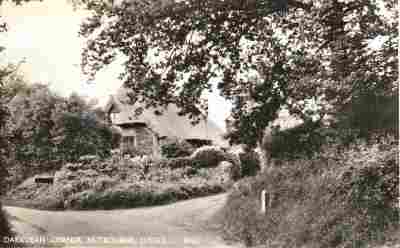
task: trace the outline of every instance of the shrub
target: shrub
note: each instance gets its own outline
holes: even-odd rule
[[[159,161],[158,160],[157,167],[163,168],[167,168],[174,169],[186,167],[192,167],[193,163],[193,159],[187,157],[183,157],[181,158],[163,159]]]
[[[104,209],[127,208],[132,208],[136,207],[160,205],[201,196],[206,196],[212,194],[223,192],[223,187],[217,184],[210,183],[205,180],[198,180],[188,183],[179,185],[166,183],[160,184],[153,184],[149,183],[128,185],[124,185],[124,187],[117,187],[101,192],[91,191],[93,190],[86,191],[76,194],[71,198],[69,200],[69,208],[76,209]]]
[[[242,176],[242,172],[240,163],[232,163],[232,165],[230,169],[229,174],[230,180],[231,178],[234,182],[235,181],[239,180]]]
[[[227,171],[234,166],[219,163],[214,167],[208,167],[208,160],[202,161],[192,157],[183,157],[167,159],[140,158],[124,159],[109,158],[105,159],[87,157],[82,159],[77,163],[68,163],[55,173],[53,185],[41,185],[35,184],[33,178],[27,180],[12,191],[12,195],[7,195],[13,200],[26,200],[34,203],[35,208],[50,209],[73,208],[80,209],[115,208],[120,208],[157,205],[180,200],[222,192],[229,186],[231,171]],[[229,160],[236,161],[233,157]]]
[[[231,164],[229,172],[230,178],[231,179],[234,181],[235,181],[239,180],[242,176],[242,167],[239,154],[237,152],[231,151],[229,151],[225,154],[226,156],[224,160],[224,161],[228,162]]]
[[[144,206],[158,205],[165,204],[171,202],[175,200],[172,194],[168,192],[164,192],[163,194],[155,194],[152,192],[143,189],[139,191],[115,191],[99,192],[95,192],[85,193],[87,194],[76,199],[76,203],[72,207],[76,209],[103,209],[126,208],[130,208]]]
[[[161,154],[167,158],[174,158],[190,156],[194,149],[192,145],[191,145],[187,142],[183,140],[173,140],[175,141],[168,142],[168,143],[161,146]]]
[[[51,194],[43,196],[39,197],[32,205],[34,205],[32,206],[38,209],[49,210],[64,210],[66,206],[64,204],[64,200],[56,195],[52,195]]]
[[[309,159],[298,159],[291,161],[283,161],[279,167],[270,167],[254,178],[246,178],[238,182],[229,197],[226,205],[221,212],[221,219],[225,236],[230,239],[235,239],[250,245],[265,245],[269,247],[276,243],[280,247],[353,247],[365,247],[370,244],[377,244],[386,242],[395,232],[400,230],[399,221],[398,193],[399,181],[399,166],[397,156],[397,145],[370,144],[360,143],[335,156],[335,159],[327,158],[326,154]],[[260,192],[264,189],[272,195],[272,204],[265,215],[260,213]]]
[[[312,122],[308,122],[292,128],[286,130],[276,131],[272,133],[270,143],[264,143],[264,149],[268,151],[271,157],[277,159],[294,159],[299,158],[306,157],[310,158],[316,153],[320,151],[321,145],[325,143],[327,136],[329,136],[328,129],[321,126],[319,122],[316,123]]]
[[[381,95],[374,91],[368,91],[362,92],[356,97],[354,97],[346,104],[341,112],[338,116],[338,121],[335,125],[342,129],[349,129],[358,130],[361,137],[368,138],[374,133],[378,132],[379,133],[383,132],[398,135],[399,119],[399,96],[397,92],[391,95]]]
[[[10,237],[13,235],[10,224],[9,223],[5,213],[2,208],[1,201],[0,203],[0,245],[1,247],[5,247],[10,244],[6,244],[2,242],[4,241],[3,237]]]
[[[249,152],[239,154],[240,161],[241,165],[241,175],[242,177],[251,176],[255,176],[260,169],[261,169],[259,156],[258,155],[257,153],[253,151],[249,151]]]
[[[192,158],[197,161],[198,161],[200,167],[213,167],[217,166],[220,162],[227,160],[227,153],[220,148],[219,147],[211,146],[204,146],[199,148],[195,151],[194,152],[191,157]]]
[[[97,191],[103,191],[115,185],[116,183],[116,181],[111,178],[107,176],[103,176],[105,177],[101,177],[97,178],[93,186],[93,188]]]

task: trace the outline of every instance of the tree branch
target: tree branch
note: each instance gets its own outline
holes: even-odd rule
[[[297,0],[223,0],[225,1],[217,0],[206,0],[188,3],[181,1],[177,2],[174,0],[155,0],[150,2],[148,1],[144,2],[140,0],[127,0],[120,6],[124,6],[134,13],[145,13],[148,19],[155,20],[162,19],[171,16],[184,15],[190,13],[192,13],[197,10],[201,11],[205,11],[210,8],[213,12],[218,11],[240,11],[252,13],[264,13],[266,14],[288,8],[300,8],[310,12],[313,3],[308,4]]]

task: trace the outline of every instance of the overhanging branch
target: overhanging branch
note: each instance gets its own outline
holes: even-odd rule
[[[306,3],[296,0],[216,0],[207,0],[199,1],[191,0],[187,1],[163,0],[146,1],[140,0],[127,0],[115,7],[128,8],[132,13],[139,14],[137,13],[144,14],[148,19],[157,20],[172,16],[186,15],[198,11],[238,11],[249,13],[255,13],[261,15],[266,15],[275,12],[285,10],[289,8],[300,8],[310,12],[313,3]]]

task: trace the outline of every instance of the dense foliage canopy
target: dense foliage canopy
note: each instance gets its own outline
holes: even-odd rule
[[[5,79],[9,72],[6,69],[2,68],[0,70],[0,124],[0,165],[1,163],[0,170],[0,185],[2,185],[3,181],[2,181],[7,172],[4,166],[3,167],[3,162],[5,158],[6,155],[5,150],[7,146],[7,140],[5,139],[4,132],[4,127],[7,119],[8,113],[8,111],[4,103],[6,101],[3,97],[4,94],[5,95],[4,83]]]
[[[104,122],[104,117],[102,111],[81,97],[75,94],[67,98],[59,96],[50,90],[47,85],[35,84],[27,84],[24,78],[18,71],[18,66],[9,65],[0,68],[1,77],[0,98],[1,135],[0,139],[1,179],[7,178],[7,187],[2,186],[2,191],[30,175],[56,169],[64,162],[75,161],[82,155],[93,154],[103,157],[110,155],[112,143],[112,132]]]
[[[81,35],[87,38],[87,46],[83,53],[82,68],[90,77],[122,55],[126,60],[120,76],[126,87],[133,89],[131,100],[145,102],[149,106],[164,106],[172,102],[180,106],[181,112],[196,120],[202,115],[200,109],[207,111],[205,92],[213,90],[212,81],[217,81],[222,96],[233,102],[232,116],[236,130],[230,134],[231,142],[255,145],[262,138],[265,127],[273,121],[282,107],[288,108],[290,112],[304,119],[321,120],[342,110],[346,104],[364,92],[372,92],[376,95],[391,95],[397,92],[398,63],[396,49],[398,42],[396,26],[397,10],[395,1],[352,0],[306,1],[176,1],[157,2],[137,1],[124,1],[113,5],[100,1],[85,1],[94,13],[82,26]]]
[[[31,85],[26,89],[17,93],[7,104],[9,111],[9,116],[5,130],[9,143],[9,164],[20,165],[23,170],[19,171],[21,175],[41,172],[55,169],[65,162],[77,161],[81,156],[89,154],[96,155],[103,157],[110,155],[112,135],[111,131],[96,114],[94,108],[78,95],[74,94],[67,98],[59,96],[54,93],[45,85],[35,84],[37,85]]]

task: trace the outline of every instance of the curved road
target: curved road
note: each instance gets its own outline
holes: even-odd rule
[[[145,248],[156,247],[176,248],[191,247],[230,248],[241,247],[237,244],[227,244],[220,236],[217,231],[218,225],[215,219],[215,214],[224,204],[227,194],[220,194],[214,196],[204,197],[163,206],[123,210],[93,211],[47,211],[35,210],[17,207],[5,206],[4,208],[10,216],[11,222],[21,241],[31,242],[30,238],[37,238],[32,242],[38,247],[82,247],[141,247]],[[47,238],[47,243],[43,246],[43,237]],[[13,239],[8,241],[12,243]]]

